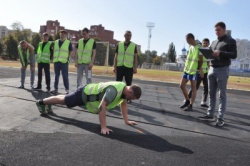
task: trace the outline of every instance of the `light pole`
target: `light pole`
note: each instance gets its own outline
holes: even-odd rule
[[[147,63],[149,63],[149,59],[150,49],[150,44],[151,36],[152,38],[151,32],[155,25],[154,23],[150,22],[149,21],[146,25],[149,30],[148,39],[148,46],[147,50],[148,48],[147,57]]]

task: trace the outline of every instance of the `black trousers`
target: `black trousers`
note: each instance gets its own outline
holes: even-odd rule
[[[50,90],[50,84],[51,80],[50,75],[50,64],[44,63],[38,63],[38,78],[37,87],[41,88],[42,86],[41,84],[42,80],[42,71],[44,68],[45,77],[46,85],[47,85],[46,89],[49,90]]]
[[[205,73],[203,78],[199,77],[201,76],[199,74],[198,77],[196,85],[196,89],[198,90],[202,81],[203,84],[203,88],[202,101],[203,102],[205,103],[207,99],[208,95],[208,77],[207,79],[208,73]],[[191,88],[189,91],[189,98],[191,98],[192,94]]]
[[[123,77],[125,77],[125,81],[127,86],[130,86],[132,84],[133,74],[133,68],[129,68],[124,66],[117,66],[116,69],[116,81],[123,81]]]

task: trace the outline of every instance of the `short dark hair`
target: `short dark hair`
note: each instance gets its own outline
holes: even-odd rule
[[[49,36],[49,35],[46,31],[45,33],[44,31],[43,36]]]
[[[139,99],[141,96],[142,90],[141,89],[138,85],[134,84],[132,85],[131,86],[134,96],[137,98],[135,99]]]
[[[86,32],[89,33],[89,29],[88,28],[84,28],[82,31],[82,32]]]
[[[208,38],[204,38],[202,41],[202,42],[206,41],[206,42],[210,43],[209,39]]]
[[[219,22],[215,24],[215,27],[219,26],[224,29],[226,29],[226,24],[223,22]]]
[[[186,36],[186,38],[190,39],[189,38],[195,39],[194,35],[192,33],[188,33]]]
[[[128,33],[132,34],[133,33],[129,30],[128,30],[124,32],[126,33],[124,34]]]

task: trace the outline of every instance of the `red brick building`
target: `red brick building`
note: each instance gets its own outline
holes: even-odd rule
[[[66,30],[68,35],[67,38],[72,41],[78,41],[81,37],[82,39],[81,30],[76,31],[76,30],[65,29],[65,27],[60,25],[60,21],[59,23],[58,20],[52,21],[53,20],[48,20],[46,23],[46,25],[42,25],[41,24],[39,33],[41,34],[45,32],[49,33],[51,36],[55,36],[60,30]],[[107,30],[100,24],[101,25],[93,25],[90,27],[89,36],[92,38],[97,38],[101,41],[109,41],[109,42],[112,47],[116,47],[115,46],[118,42],[117,40],[113,39],[114,33],[113,31]]]

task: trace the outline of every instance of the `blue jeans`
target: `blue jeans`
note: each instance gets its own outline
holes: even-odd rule
[[[213,116],[215,112],[216,103],[216,99],[217,89],[219,92],[219,108],[217,118],[219,118],[223,119],[225,111],[226,111],[227,98],[226,94],[228,77],[229,77],[229,66],[220,67],[218,68],[214,68],[211,66],[208,73],[208,78],[209,96],[209,107],[207,111],[207,113],[209,116]]]
[[[60,72],[62,73],[63,81],[65,89],[65,90],[69,90],[69,86],[68,71],[68,65],[70,64],[66,63],[56,62],[54,64],[55,79],[54,86],[55,90],[58,90],[58,86],[60,74]]]

